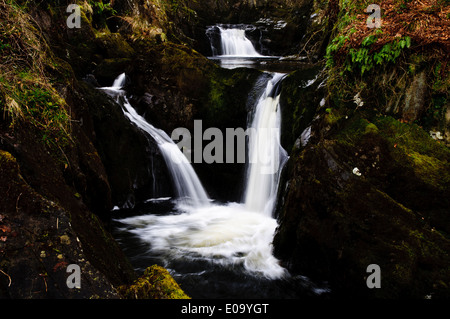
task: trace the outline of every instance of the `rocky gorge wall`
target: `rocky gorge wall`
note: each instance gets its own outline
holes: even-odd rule
[[[322,62],[323,72],[317,72],[317,83],[307,81],[315,77],[300,71],[291,74],[283,84],[284,101],[282,108],[290,110],[285,122],[284,143],[291,151],[291,157],[285,172],[284,184],[286,188],[280,190],[278,214],[280,224],[274,241],[275,253],[293,273],[303,273],[319,280],[327,278],[337,297],[398,299],[403,298],[449,298],[449,273],[449,154],[446,129],[448,106],[448,66],[444,72],[443,63],[448,52],[448,41],[439,26],[446,17],[433,15],[435,29],[440,38],[425,40],[419,27],[403,30],[392,21],[400,13],[407,15],[410,11],[383,3],[386,27],[377,31],[365,28],[366,17],[361,15],[367,4],[357,1],[351,3],[330,1],[325,9],[319,12],[312,25],[319,23],[326,29],[332,16],[323,15],[331,8],[338,8]],[[372,263],[381,267],[381,289],[369,289],[366,282],[370,274],[367,270]],[[417,21],[428,21],[432,18],[424,12]],[[314,54],[320,46],[311,45]],[[413,1],[411,9],[417,5]]]

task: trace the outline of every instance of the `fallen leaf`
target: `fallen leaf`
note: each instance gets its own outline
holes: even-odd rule
[[[4,225],[0,225],[0,231],[8,233],[12,232],[11,231],[11,230],[10,226]]]
[[[67,262],[63,261],[62,261],[58,263],[53,267],[53,272],[55,272],[60,269],[65,268],[67,268],[65,267],[69,264]]]

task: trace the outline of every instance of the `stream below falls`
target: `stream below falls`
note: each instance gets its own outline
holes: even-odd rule
[[[140,203],[132,210],[115,210],[116,221],[114,235],[138,273],[143,273],[148,266],[157,264],[166,268],[189,296],[195,299],[286,299],[327,296],[328,290],[327,285],[314,283],[304,276],[292,276],[278,264],[276,259],[271,255],[271,246],[272,234],[277,222],[271,218],[264,218],[255,213],[246,211],[244,205],[237,203],[211,203],[211,207],[196,210],[185,207],[176,200],[169,198],[159,198]]]

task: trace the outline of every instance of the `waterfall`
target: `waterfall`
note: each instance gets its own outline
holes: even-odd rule
[[[118,98],[118,102],[123,108],[124,113],[131,122],[154,139],[158,146],[164,158],[172,178],[174,187],[178,198],[182,200],[187,204],[197,207],[208,204],[209,200],[208,196],[196,174],[192,166],[178,147],[164,131],[156,128],[150,124],[140,115],[136,111],[129,102],[122,89],[125,84],[126,74],[121,74],[114,82],[112,87],[102,88],[105,90],[114,93]]]
[[[259,57],[261,56],[255,49],[252,43],[245,35],[245,30],[230,28],[232,29],[226,29],[222,27],[219,27],[221,35],[222,56],[226,56],[247,57]]]
[[[287,159],[287,154],[280,144],[280,139],[281,117],[279,104],[280,94],[279,89],[283,74],[275,74],[273,78],[268,81],[266,88],[264,92],[257,103],[252,122],[251,127],[255,129],[256,134],[250,137],[248,151],[249,149],[249,163],[247,169],[247,182],[245,194],[245,205],[248,210],[255,211],[271,216],[276,199],[279,177],[283,166]]]
[[[273,204],[275,200],[279,173],[286,156],[279,144],[280,127],[279,110],[279,94],[278,90],[282,75],[276,74],[267,84],[266,88],[257,105],[252,125],[259,131],[257,141],[265,141],[261,144],[250,139],[250,158],[256,162],[248,166],[249,181],[246,185],[247,189],[245,203],[236,203],[176,206],[175,210],[164,215],[149,214],[129,217],[119,220],[119,231],[132,233],[150,246],[143,251],[140,256],[150,254],[162,264],[169,268],[183,271],[183,265],[188,265],[185,276],[201,276],[215,267],[236,271],[240,265],[245,272],[271,279],[281,278],[287,274],[286,270],[282,267],[272,253],[272,242],[275,231],[278,225],[276,219],[272,215]],[[177,157],[184,156],[164,132],[155,128],[146,122],[129,104],[127,98],[123,96],[125,113],[133,123],[152,136],[157,142],[165,158],[175,157],[176,161],[182,161]],[[187,165],[176,164],[171,171],[174,176],[175,184],[179,184],[179,192],[202,202],[208,199],[192,168]],[[265,161],[259,162],[260,158],[256,154],[261,154]],[[175,161],[167,159],[168,167]],[[211,265],[205,268],[205,262]]]
[[[111,88],[110,89],[120,90],[125,86],[126,80],[126,75],[127,74],[123,73],[116,78]]]

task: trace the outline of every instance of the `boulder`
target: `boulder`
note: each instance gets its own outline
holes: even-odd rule
[[[281,192],[278,216],[280,225],[274,240],[275,254],[290,270],[330,284],[331,294],[337,297],[380,298],[448,298],[450,278],[449,259],[449,189],[450,183],[449,168],[450,150],[434,141],[418,126],[411,124],[403,124],[390,117],[383,117],[368,119],[360,114],[339,120],[339,130],[330,129],[329,114],[313,122],[311,137],[307,145],[295,150],[287,166],[287,189]],[[366,281],[369,275],[367,267],[374,264],[381,267],[381,289],[369,289]]]

